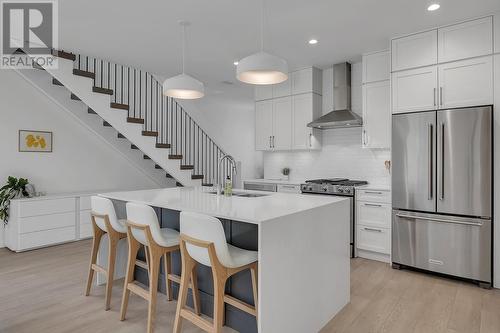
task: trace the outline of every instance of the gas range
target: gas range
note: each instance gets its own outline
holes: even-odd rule
[[[327,194],[333,195],[354,196],[355,191],[355,187],[368,184],[368,182],[366,181],[351,180],[344,178],[332,178],[330,179],[322,179],[308,180],[303,184],[301,184],[301,192],[304,193]]]

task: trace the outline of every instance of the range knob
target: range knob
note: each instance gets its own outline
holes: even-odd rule
[[[344,191],[344,189],[342,188],[338,188],[338,192],[341,193],[345,192]]]

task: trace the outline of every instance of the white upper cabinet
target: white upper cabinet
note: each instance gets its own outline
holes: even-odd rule
[[[363,83],[368,83],[386,80],[390,80],[390,53],[387,49],[386,51],[377,52],[363,55]]]
[[[285,81],[281,83],[273,85],[272,88],[273,92],[271,97],[276,98],[290,96],[291,94],[291,83],[292,81],[289,76],[288,80]]]
[[[255,96],[255,101],[258,101],[270,99],[273,97],[273,89],[272,85],[256,85],[255,88],[254,92]]]
[[[493,104],[493,59],[491,55],[486,57],[476,58],[439,65],[439,102],[440,108],[446,108],[461,107]]]
[[[424,66],[432,65],[437,63],[437,29],[432,30],[403,37],[392,40],[392,45],[391,49],[392,55],[392,71],[395,71]]]
[[[391,121],[390,102],[390,81],[388,80],[363,84],[363,122],[362,143],[364,148],[390,148],[390,125]]]
[[[290,150],[292,143],[292,101],[290,96],[286,97],[273,99],[273,124],[272,147],[275,150]]]
[[[311,67],[296,71],[289,74],[289,81],[291,78],[292,95],[313,92],[322,95],[322,75],[321,70],[314,67]]]
[[[438,59],[439,63],[452,61],[490,54],[493,52],[493,18],[490,16],[487,17],[449,26],[438,29]]]
[[[293,125],[292,134],[292,149],[297,150],[318,149],[320,144],[318,136],[319,130],[307,127],[307,124],[320,116],[321,110],[321,96],[311,93],[295,95],[292,98],[292,127]]]
[[[438,92],[437,89],[438,85],[437,66],[427,67],[392,73],[392,113],[399,113],[421,111],[437,109]]]
[[[255,135],[256,150],[272,150],[273,120],[273,104],[272,100],[266,100],[264,101],[259,101],[255,103],[256,118],[255,125],[256,128]]]

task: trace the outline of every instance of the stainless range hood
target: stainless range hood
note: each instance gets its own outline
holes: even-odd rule
[[[357,127],[362,126],[362,118],[351,110],[351,64],[346,62],[334,65],[333,69],[334,81],[334,110],[324,115],[310,123],[306,126],[321,129],[327,129],[353,127]]]

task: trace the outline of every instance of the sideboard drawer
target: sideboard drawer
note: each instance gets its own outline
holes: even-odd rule
[[[391,236],[390,229],[384,228],[378,228],[366,226],[359,225],[357,228],[357,248],[359,249],[371,251],[379,253],[390,254],[390,240]]]
[[[391,228],[391,205],[383,203],[373,203],[369,202],[357,201],[356,206],[357,204],[356,214],[357,212],[357,223],[360,225],[371,226],[385,228]]]
[[[76,200],[73,196],[73,198],[68,198],[54,199],[44,200],[26,201],[20,202],[19,209],[19,217],[25,217],[36,216],[53,214],[69,212],[74,212],[76,207]]]
[[[59,229],[47,230],[23,234],[19,236],[19,247],[18,251],[21,251],[44,246],[49,245],[66,242],[70,241],[75,240],[75,225],[70,227],[62,228]]]
[[[70,213],[65,213],[49,215],[36,216],[21,218],[19,220],[19,233],[24,234],[38,231],[54,229],[68,227],[72,226],[75,227],[75,212],[68,212]]]
[[[356,192],[356,199],[360,201],[378,202],[385,203],[391,203],[391,200],[390,191],[385,190],[367,189],[357,189]]]

